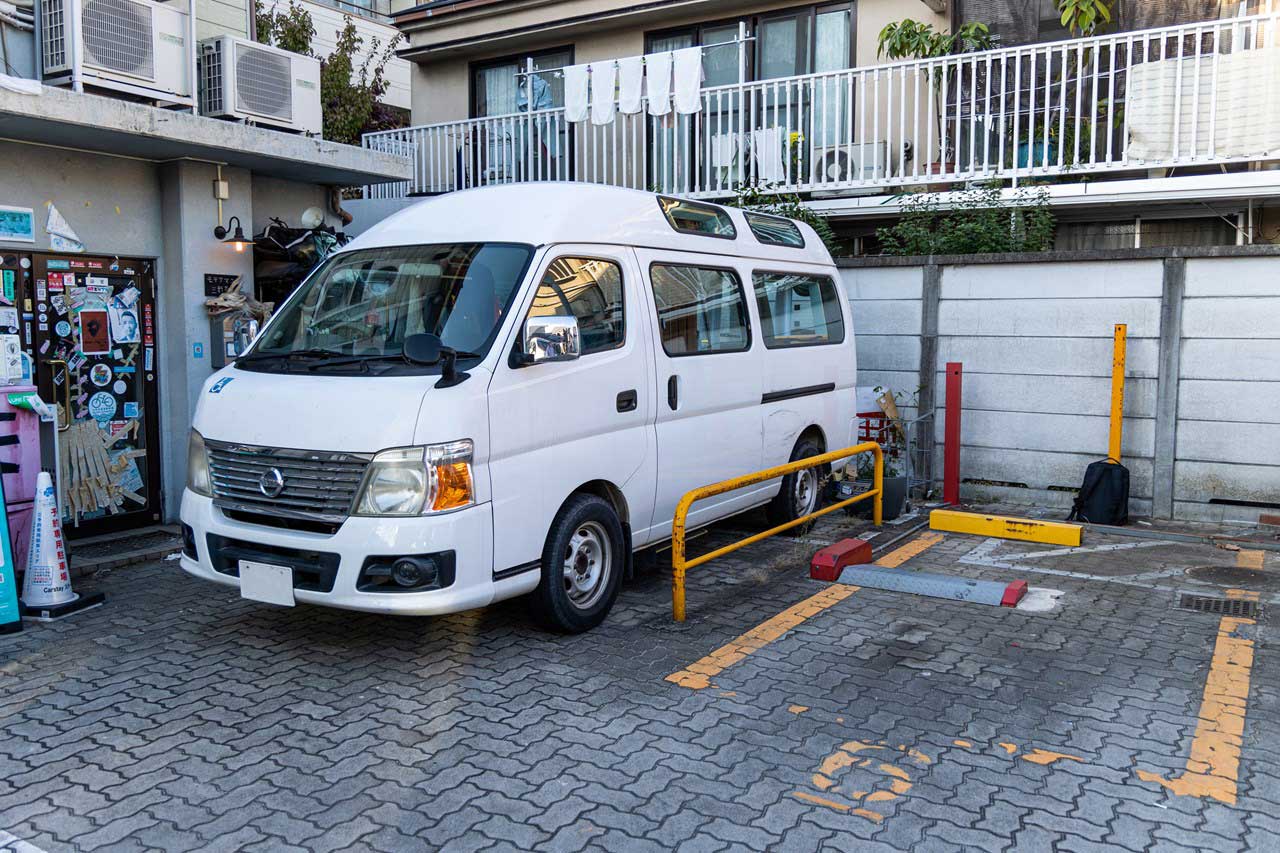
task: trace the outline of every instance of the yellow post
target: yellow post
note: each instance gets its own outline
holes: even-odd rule
[[[1120,462],[1122,437],[1127,331],[1127,324],[1116,324],[1114,330],[1113,360],[1111,398],[1110,425],[1108,458]]]

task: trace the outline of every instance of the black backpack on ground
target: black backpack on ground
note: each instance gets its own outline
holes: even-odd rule
[[[1067,520],[1114,526],[1125,525],[1128,520],[1129,483],[1130,477],[1128,469],[1115,460],[1108,458],[1107,460],[1094,462],[1087,466],[1082,485]]]

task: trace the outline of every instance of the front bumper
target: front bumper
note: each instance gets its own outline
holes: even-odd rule
[[[330,592],[299,589],[296,573],[294,596],[297,602],[370,612],[411,615],[433,615],[453,613],[486,606],[499,596],[492,574],[492,517],[489,503],[440,516],[415,518],[349,518],[333,536],[244,523],[227,517],[207,498],[186,490],[179,511],[182,522],[193,529],[197,558],[182,555],[181,568],[197,578],[239,588],[239,578],[215,570],[210,554],[209,534],[259,545],[336,555],[338,563]],[[454,551],[455,579],[446,588],[414,592],[365,592],[357,589],[357,579],[366,558],[373,556],[397,556]],[[503,591],[506,598],[525,589]],[[521,577],[521,588],[531,582]]]

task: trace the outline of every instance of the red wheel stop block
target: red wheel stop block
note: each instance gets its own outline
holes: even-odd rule
[[[1015,580],[1008,585],[1001,600],[1001,606],[1010,607],[1015,607],[1027,593],[1028,587],[1026,580]]]
[[[811,562],[810,575],[812,579],[833,582],[838,580],[843,569],[850,565],[872,563],[872,546],[870,542],[855,538],[840,541],[817,552]]]

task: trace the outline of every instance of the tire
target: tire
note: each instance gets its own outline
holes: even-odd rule
[[[821,505],[826,479],[826,466],[821,465],[794,472],[785,476],[780,489],[769,505],[767,511],[770,522],[776,525],[787,523],[817,510]],[[814,439],[806,437],[798,441],[790,456],[790,462],[818,455],[824,452],[824,448]],[[799,535],[807,529],[809,525],[800,525],[788,532]]]
[[[567,501],[553,521],[542,556],[541,580],[532,597],[535,616],[549,629],[572,634],[588,631],[604,621],[616,601],[626,563],[625,540],[622,526],[612,505],[596,495],[576,494]]]

